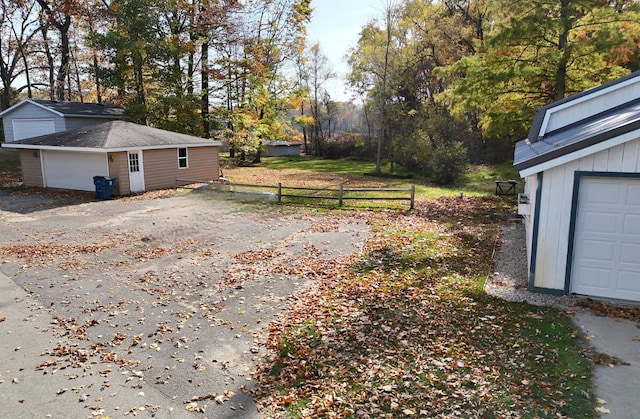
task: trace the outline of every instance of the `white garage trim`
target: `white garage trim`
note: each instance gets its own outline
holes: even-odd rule
[[[42,150],[41,154],[42,174],[44,187],[88,191],[95,191],[95,186],[92,180],[94,176],[109,176],[107,153],[87,153],[71,151],[58,151]]]
[[[46,118],[48,119],[12,119],[13,141],[15,141],[47,134],[55,133],[55,124],[53,119]]]
[[[640,173],[576,172],[575,178],[566,280],[568,288],[574,293],[601,297],[640,301]]]

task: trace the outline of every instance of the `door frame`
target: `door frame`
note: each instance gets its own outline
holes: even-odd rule
[[[570,222],[568,246],[565,276],[565,285],[564,294],[570,294],[572,289],[571,278],[572,278],[575,246],[577,219],[579,208],[579,195],[581,182],[582,178],[588,177],[611,178],[619,178],[636,179],[640,178],[640,173],[628,172],[600,172],[576,171],[574,174],[574,180]]]
[[[127,170],[129,178],[129,189],[131,193],[141,192],[145,192],[144,168],[143,163],[143,154],[142,150],[137,150],[133,151],[127,151]],[[137,164],[136,170],[132,172],[135,164],[132,156],[136,156]]]

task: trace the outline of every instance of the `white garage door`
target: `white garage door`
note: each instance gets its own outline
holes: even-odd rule
[[[640,179],[630,178],[598,178],[582,177],[580,188],[578,210],[574,242],[574,253],[572,267],[571,291],[579,294],[640,301]]]
[[[93,176],[108,176],[108,164],[106,154],[102,153],[71,152],[67,151],[48,151],[42,151],[44,187],[78,190],[95,191],[95,186],[93,180]]]
[[[14,141],[37,136],[54,133],[55,131],[54,119],[15,119],[12,121],[13,129]]]

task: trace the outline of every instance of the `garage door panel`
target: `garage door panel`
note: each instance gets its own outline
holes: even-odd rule
[[[611,271],[605,268],[587,267],[583,267],[577,270],[577,278],[579,279],[581,286],[600,289],[601,288],[609,288],[612,284]]]
[[[611,233],[617,231],[617,215],[610,212],[601,212],[591,211],[584,214],[585,222],[585,233],[589,233],[593,232],[598,233]]]
[[[95,186],[93,183],[93,176],[108,176],[108,165],[106,155],[102,153],[91,153],[62,151],[42,151],[43,167],[43,175],[45,187],[76,190],[91,191],[95,190]]]
[[[624,214],[623,230],[623,234],[628,235],[635,235],[640,236],[640,214]]]
[[[620,271],[618,275],[618,282],[617,287],[622,291],[630,293],[636,293],[640,295],[640,291],[638,291],[640,284],[640,279],[636,271]]]
[[[640,244],[636,243],[622,243],[620,253],[620,261],[623,263],[627,263],[636,265],[640,265]]]
[[[586,257],[595,261],[600,261],[611,262],[615,255],[615,251],[616,247],[615,244],[609,241],[597,240],[584,240],[583,245],[582,251],[585,256]]]
[[[594,181],[590,186],[589,190],[585,192],[583,199],[584,202],[588,204],[595,204],[599,203],[607,205],[613,202],[620,202],[620,189],[614,186],[613,187],[605,182]]]
[[[640,207],[640,185],[630,185],[627,189],[626,199],[626,203],[627,205]]]
[[[571,291],[575,293],[604,297],[632,300],[640,300],[640,178],[601,178],[583,177],[581,181],[574,238],[574,251],[572,263]]]

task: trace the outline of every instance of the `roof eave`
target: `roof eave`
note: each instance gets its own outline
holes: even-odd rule
[[[552,168],[621,144],[640,138],[640,123],[635,123],[592,137],[586,140],[557,149],[518,163],[514,163],[514,168],[524,178]]]
[[[129,151],[139,151],[164,149],[187,148],[195,148],[215,146],[220,147],[222,142],[214,141],[208,143],[192,144],[180,144],[156,146],[145,146],[123,147],[112,148],[100,147],[70,147],[33,144],[7,143],[2,144],[2,148],[28,149],[43,150],[66,151],[73,151],[97,153],[122,152]]]
[[[63,116],[63,114],[55,110],[43,105],[36,102],[30,99],[26,99],[22,101],[5,110],[1,112],[0,113],[0,117],[2,117],[6,114],[11,112],[18,108],[23,106],[28,103],[29,103],[49,112],[56,114],[58,116]]]
[[[548,104],[537,109],[527,138],[532,142],[536,142],[541,138],[540,131],[542,128],[546,114],[550,110],[566,104],[567,103],[576,101],[610,88],[619,84],[623,84],[629,80],[640,77],[640,70],[627,75],[595,87],[591,88],[557,101]]]
[[[113,120],[115,119],[120,120],[124,119],[124,115],[94,115],[72,114],[64,114],[64,117],[69,118],[69,117],[78,118],[104,119]]]

